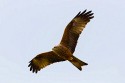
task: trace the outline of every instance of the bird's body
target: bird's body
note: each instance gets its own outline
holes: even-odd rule
[[[82,70],[82,67],[80,67],[88,64],[84,62],[75,57],[73,54],[75,50],[76,44],[77,46],[77,41],[81,33],[85,27],[86,25],[94,16],[91,16],[94,14],[90,12],[92,11],[90,11],[86,12],[86,10],[81,13],[80,11],[66,27],[64,31],[64,33],[61,41],[60,44],[52,48],[52,51],[47,52],[43,53],[42,53],[38,55],[30,61],[29,68],[30,66],[30,70],[32,70],[32,71],[37,73],[41,69],[53,63],[64,61],[68,61],[70,62],[76,67],[80,70]]]
[[[71,60],[73,55],[72,54],[69,49],[64,46],[60,44],[58,45],[53,48],[52,49],[54,53],[55,53],[62,58],[66,60]]]

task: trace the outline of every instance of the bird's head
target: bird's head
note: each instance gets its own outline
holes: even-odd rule
[[[51,49],[55,51],[58,49],[58,46],[55,46]]]

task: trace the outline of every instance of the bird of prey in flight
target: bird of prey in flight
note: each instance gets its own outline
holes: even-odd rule
[[[31,70],[34,74],[34,72],[36,73],[47,66],[54,63],[64,61],[68,61],[70,62],[77,68],[81,71],[82,70],[82,66],[88,65],[88,64],[75,57],[73,54],[75,50],[75,48],[77,44],[78,39],[81,33],[85,27],[88,22],[93,18],[94,18],[92,11],[88,11],[86,10],[82,12],[79,12],[71,21],[66,27],[64,31],[64,33],[60,43],[56,46],[52,48],[52,51],[47,52],[39,54],[30,61],[28,67],[30,67],[30,72]]]

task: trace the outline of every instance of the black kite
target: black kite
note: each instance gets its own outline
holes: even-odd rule
[[[90,13],[93,11],[88,11],[88,13],[85,9],[85,11],[81,12],[78,13],[66,27],[61,41],[59,45],[58,45],[51,49],[53,50],[48,52],[42,53],[38,55],[30,61],[29,68],[30,66],[30,71],[36,72],[36,73],[42,69],[43,68],[53,63],[63,61],[68,61],[70,62],[76,67],[80,70],[82,70],[81,66],[84,66],[88,64],[80,60],[74,56],[73,55],[73,54],[75,50],[76,44],[77,46],[77,41],[81,33],[85,27],[86,25],[90,20],[90,19],[94,18],[93,13]]]

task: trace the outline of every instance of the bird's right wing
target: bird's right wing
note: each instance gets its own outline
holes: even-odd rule
[[[36,72],[37,73],[39,71],[41,71],[39,70],[51,64],[57,62],[64,61],[66,61],[57,55],[52,51],[51,51],[49,52],[42,53],[38,55],[29,62],[30,64],[27,66],[30,67],[30,71],[34,72],[32,73]]]

